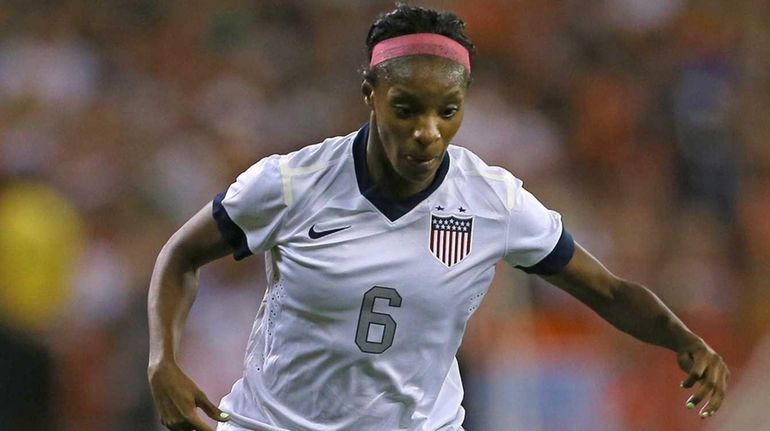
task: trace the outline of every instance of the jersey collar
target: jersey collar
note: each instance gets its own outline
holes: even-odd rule
[[[352,146],[356,177],[360,193],[368,200],[384,215],[391,221],[395,221],[410,211],[431,194],[441,185],[449,169],[450,157],[447,151],[436,173],[434,180],[429,187],[416,194],[400,200],[389,198],[379,190],[370,175],[367,164],[366,151],[370,126],[367,122],[358,132],[355,137]]]

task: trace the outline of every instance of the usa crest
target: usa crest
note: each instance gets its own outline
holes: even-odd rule
[[[473,223],[473,216],[464,217],[450,216],[438,216],[431,213],[431,225],[429,241],[429,248],[433,255],[445,265],[450,268],[464,259],[471,251]]]

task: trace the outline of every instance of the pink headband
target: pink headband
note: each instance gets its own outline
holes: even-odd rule
[[[415,33],[383,40],[374,46],[372,52],[370,67],[374,67],[383,62],[395,58],[414,55],[432,55],[446,58],[460,64],[470,73],[470,63],[469,52],[464,46],[452,39],[442,35],[431,33]]]

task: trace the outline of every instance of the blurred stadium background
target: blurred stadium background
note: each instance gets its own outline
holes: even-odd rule
[[[470,324],[461,356],[466,383],[467,431],[661,430],[770,431],[767,409],[770,388],[770,4],[765,0],[460,0],[412,2],[455,11],[463,17],[478,48],[465,122],[456,142],[513,171],[544,203],[560,211],[576,237],[618,274],[646,283],[724,356],[733,370],[732,390],[721,412],[707,423],[683,407],[688,394],[677,387],[682,378],[672,354],[621,335],[561,291],[502,266],[489,296]],[[153,262],[162,244],[177,227],[255,160],[357,129],[368,117],[359,89],[365,32],[377,13],[391,9],[393,1],[309,1],[7,0],[0,3],[0,426],[5,430],[159,430],[146,382],[146,293]],[[246,340],[264,285],[260,257],[238,265],[229,260],[206,267],[179,361],[212,399],[219,399],[238,376]]]

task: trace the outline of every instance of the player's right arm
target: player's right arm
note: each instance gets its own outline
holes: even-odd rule
[[[197,416],[196,407],[201,408],[211,419],[224,422],[229,416],[221,412],[206,396],[181,370],[176,362],[176,356],[185,321],[196,296],[198,284],[198,270],[202,265],[232,253],[233,249],[223,238],[213,217],[210,203],[191,218],[167,241],[157,258],[151,280],[148,297],[148,311],[150,344],[148,370],[148,377],[153,398],[163,425],[172,430],[213,431]]]

